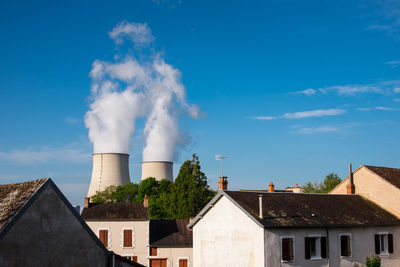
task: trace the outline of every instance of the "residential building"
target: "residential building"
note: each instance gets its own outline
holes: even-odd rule
[[[143,266],[128,262],[106,249],[100,241],[60,191],[50,178],[45,178],[23,183],[0,185],[0,266],[83,266],[87,267],[94,266],[114,266],[118,267],[129,266]]]
[[[329,193],[332,194],[346,194],[353,189],[354,193],[362,196],[372,201],[399,217],[400,217],[400,169],[363,165],[353,172],[352,173],[350,165],[350,172],[348,177],[346,178]],[[351,188],[350,181],[352,177],[353,183],[353,188]]]
[[[400,250],[396,246],[400,239],[400,220],[395,216],[371,201],[359,195],[312,194],[281,192],[257,192],[227,191],[221,190],[187,226],[193,231],[193,267],[257,266],[352,266],[365,264],[366,257],[378,254],[382,259],[382,266],[400,266]]]
[[[149,242],[150,250],[149,258],[150,262],[149,266],[154,267],[163,266],[175,267],[187,267],[192,266],[193,257],[192,233],[187,227],[190,220],[178,219],[176,220],[150,220],[150,238]]]

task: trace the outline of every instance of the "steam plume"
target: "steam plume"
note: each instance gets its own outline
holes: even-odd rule
[[[85,118],[86,127],[89,128],[89,138],[94,146],[94,153],[129,153],[129,141],[135,129],[135,120],[139,117],[146,117],[146,123],[144,131],[145,141],[143,152],[143,161],[172,161],[175,149],[181,138],[178,123],[178,110],[184,110],[190,117],[199,117],[199,108],[195,105],[188,105],[185,100],[185,88],[181,81],[181,74],[179,70],[166,63],[159,53],[148,53],[142,50],[148,48],[154,38],[146,24],[121,22],[108,35],[119,45],[130,43],[132,51],[141,52],[139,57],[132,53],[128,53],[116,56],[115,62],[109,62],[98,60],[93,62],[90,74],[92,81],[92,102]]]

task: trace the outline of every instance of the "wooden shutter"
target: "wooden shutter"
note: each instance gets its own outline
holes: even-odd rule
[[[307,237],[305,237],[305,259],[309,259],[311,258],[310,253],[310,241],[311,239]]]
[[[99,230],[99,238],[101,242],[102,242],[105,247],[108,247],[108,230]]]
[[[188,263],[187,259],[180,259],[179,262],[179,267],[188,267]]]
[[[349,256],[348,240],[348,236],[342,236],[340,237],[341,251],[341,256]]]
[[[288,261],[292,260],[290,258],[290,239],[288,238],[283,238],[282,241],[282,260],[284,261]]]
[[[150,256],[157,256],[157,248],[155,247],[150,247]]]
[[[132,256],[131,259],[133,262],[137,263],[137,256]]]
[[[320,241],[321,243],[321,258],[327,258],[327,238],[325,237],[321,237]]]
[[[380,254],[380,235],[375,235],[375,254]]]
[[[388,234],[388,247],[389,253],[393,253],[393,236],[392,234]]]
[[[124,230],[123,235],[124,239],[123,240],[123,246],[126,247],[132,247],[132,230],[128,229],[126,230]]]

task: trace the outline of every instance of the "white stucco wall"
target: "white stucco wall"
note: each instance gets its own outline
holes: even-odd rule
[[[394,248],[394,253],[389,255],[381,256],[382,262],[382,266],[394,267],[395,266],[400,266],[400,249],[397,244],[400,244],[400,227],[355,227],[353,228],[341,228],[329,229],[329,233],[328,258],[316,260],[305,260],[305,237],[316,235],[327,236],[326,229],[315,229],[311,228],[303,229],[266,229],[266,235],[268,242],[266,246],[267,266],[318,266],[335,266],[352,267],[356,264],[362,267],[365,262],[366,258],[374,255],[375,251],[374,235],[380,232],[385,232],[393,234]],[[281,263],[281,251],[280,238],[284,236],[290,236],[294,237],[294,253],[295,259],[293,263]],[[340,257],[340,234],[351,234],[352,257]]]
[[[382,178],[365,167],[363,167],[354,173],[355,193],[365,197],[369,199],[385,209],[399,217],[400,217],[400,190],[396,187],[388,182],[382,179]],[[330,192],[330,194],[346,194],[347,192],[346,187],[348,183],[348,179],[345,179],[342,183]]]
[[[149,230],[149,221],[86,221],[86,222],[95,234],[99,237],[99,229],[107,229],[109,232],[108,240],[109,244],[108,249],[122,256],[138,256],[138,263],[148,266],[148,242],[149,238],[148,234]],[[123,229],[133,229],[133,248],[123,248]]]
[[[220,200],[193,226],[193,259],[194,267],[230,267],[234,266],[238,267],[243,266],[249,267],[264,266],[264,229],[259,226],[223,195]]]
[[[188,267],[192,267],[193,265],[193,248],[157,248],[157,256],[149,256],[149,259],[166,258],[167,258],[167,267],[179,267],[179,259],[187,259],[188,261]]]

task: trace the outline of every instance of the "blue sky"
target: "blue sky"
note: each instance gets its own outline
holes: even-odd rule
[[[92,148],[84,122],[85,113],[89,110],[91,81],[89,74],[95,60],[111,61],[118,50],[108,34],[121,21],[147,23],[154,37],[153,49],[160,51],[167,63],[180,70],[186,91],[188,103],[199,105],[203,116],[199,119],[180,117],[180,129],[191,138],[175,160],[175,173],[183,161],[190,158],[192,153],[197,153],[211,184],[215,188],[220,165],[214,154],[226,155],[224,174],[228,175],[230,189],[251,188],[264,188],[271,180],[279,188],[323,179],[326,174],[333,172],[344,178],[349,161],[356,167],[362,164],[400,167],[399,121],[400,107],[400,5],[393,1],[217,1],[142,1],[69,1],[65,2],[43,1],[4,1],[0,3],[0,126],[0,183],[9,183],[50,176],[74,204],[79,204],[86,193],[90,181]],[[139,180],[144,123],[139,119],[131,144],[131,178],[135,183]]]

